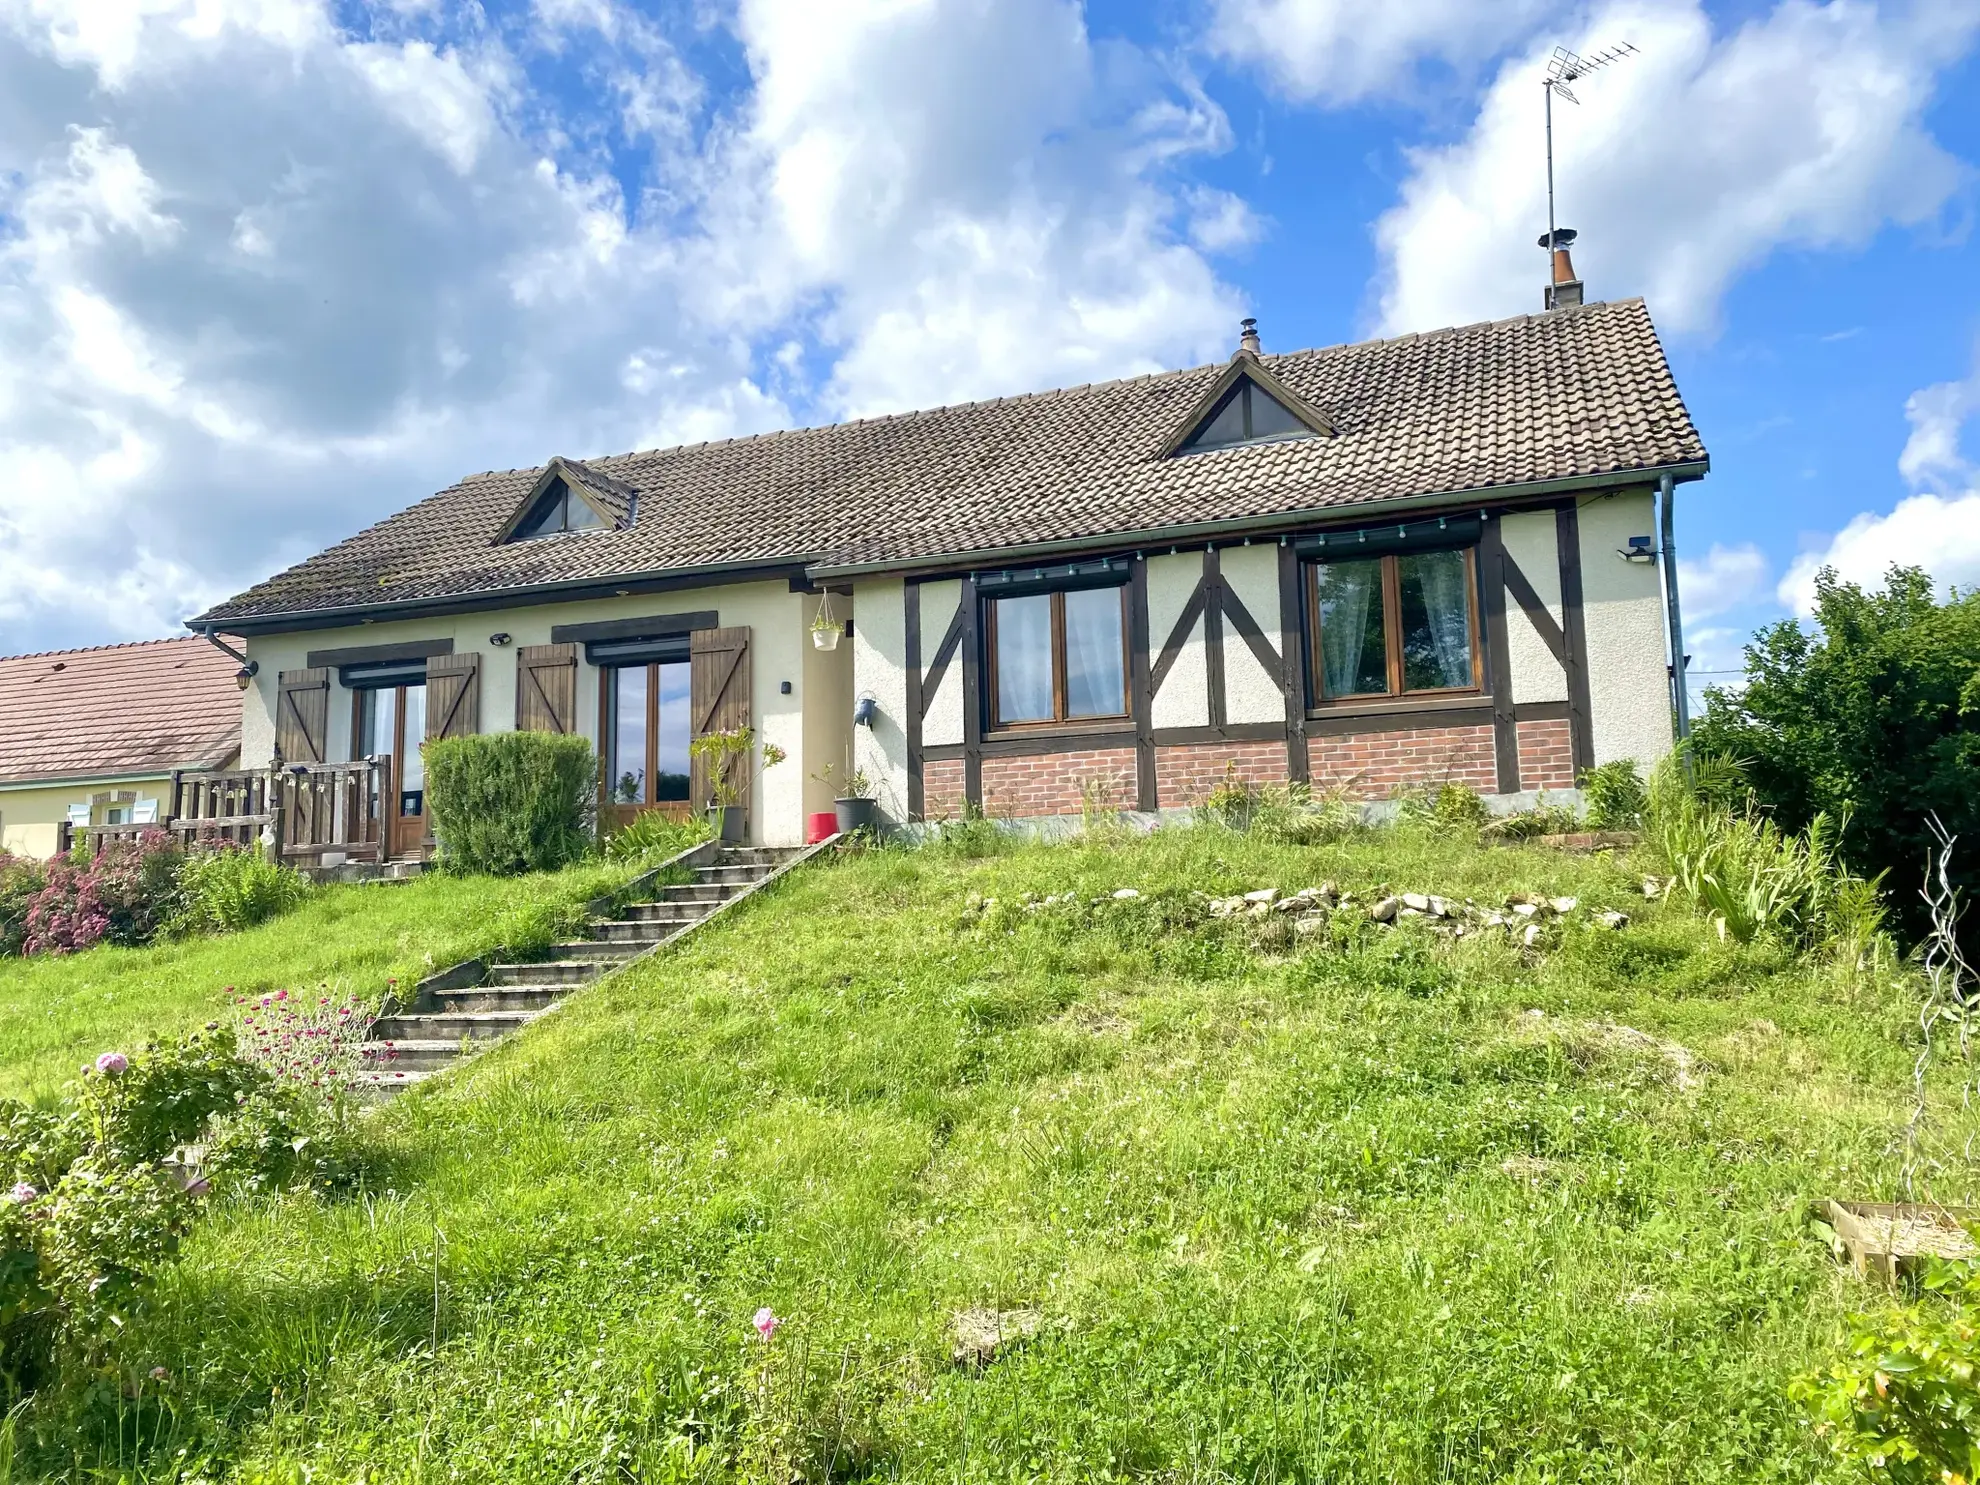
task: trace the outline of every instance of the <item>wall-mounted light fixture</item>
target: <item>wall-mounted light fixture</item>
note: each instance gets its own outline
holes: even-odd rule
[[[490,645],[497,647],[505,647],[512,643],[512,636],[506,632],[498,632],[489,636],[488,641]]]
[[[242,692],[247,692],[259,670],[258,662],[250,660],[240,667],[235,674],[237,689]]]
[[[1626,548],[1617,549],[1617,554],[1628,562],[1651,563],[1656,555],[1652,547],[1652,538],[1648,535],[1628,536]]]

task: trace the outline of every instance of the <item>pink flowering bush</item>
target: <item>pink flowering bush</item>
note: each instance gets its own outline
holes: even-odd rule
[[[151,829],[134,840],[112,843],[90,860],[62,859],[49,864],[42,885],[29,902],[24,923],[22,952],[30,954],[77,952],[104,941],[127,946],[146,944],[179,915],[181,905],[178,877],[186,855],[167,832]]]

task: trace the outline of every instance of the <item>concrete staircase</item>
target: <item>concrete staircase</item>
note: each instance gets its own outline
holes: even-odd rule
[[[675,860],[695,877],[692,882],[654,886],[612,914],[595,916],[584,938],[554,945],[544,959],[527,963],[487,964],[474,960],[421,981],[414,1000],[375,1020],[364,1046],[370,1063],[354,1080],[361,1091],[386,1098],[422,1081],[474,1051],[509,1034],[559,1005],[566,996],[634,959],[683,936],[726,905],[740,899],[820,847],[740,847],[709,843]]]

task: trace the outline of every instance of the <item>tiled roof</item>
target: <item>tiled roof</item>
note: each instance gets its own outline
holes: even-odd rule
[[[1337,435],[1160,458],[1163,445],[1224,369],[1222,365],[737,440],[586,460],[586,469],[639,492],[632,526],[492,544],[541,470],[477,474],[207,612],[201,624],[740,563],[901,561],[1423,496],[1655,469],[1705,459],[1643,302],[1626,300],[1382,341],[1265,356],[1262,363],[1333,423]]]
[[[242,711],[236,661],[199,637],[0,658],[0,782],[160,772],[225,763],[239,748]]]

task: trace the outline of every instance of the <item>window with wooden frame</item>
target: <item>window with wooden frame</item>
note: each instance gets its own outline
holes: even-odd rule
[[[1311,695],[1319,705],[1389,696],[1407,698],[1481,691],[1483,684],[1475,548],[1397,553],[1349,560],[1309,562],[1306,566]]]
[[[606,803],[621,808],[672,804],[685,806],[690,801],[691,663],[687,659],[612,666],[601,669],[602,738]]]
[[[990,689],[990,723],[993,728],[1044,726],[1086,720],[1127,717],[1126,587],[1110,586],[1037,592],[986,601],[986,668]]]

